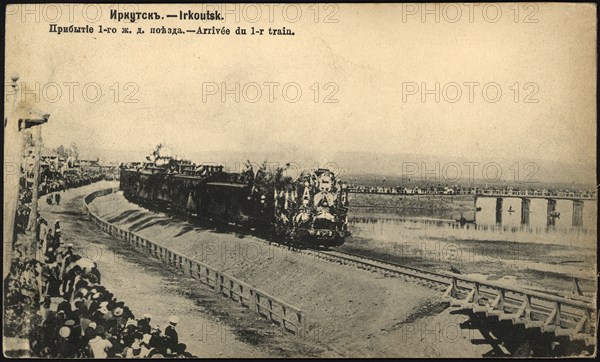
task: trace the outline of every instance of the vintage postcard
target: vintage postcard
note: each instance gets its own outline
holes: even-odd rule
[[[375,358],[590,357],[597,351],[597,5],[589,3],[501,3],[239,4],[11,4],[5,5],[3,289],[3,353],[5,357],[48,358]]]

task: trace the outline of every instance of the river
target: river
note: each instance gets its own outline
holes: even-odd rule
[[[568,245],[592,248],[596,247],[597,215],[597,206],[595,201],[584,201],[583,214],[583,225],[573,227],[573,208],[572,201],[564,200],[557,200],[556,211],[560,212],[560,216],[552,219],[553,225],[548,226],[547,207],[546,199],[531,199],[528,224],[521,224],[521,200],[517,198],[504,198],[501,220],[497,219],[495,198],[478,198],[476,208],[482,208],[478,212],[470,211],[463,212],[455,211],[407,209],[380,209],[350,208],[349,217],[350,230],[354,236],[385,241],[396,241],[410,236],[420,238],[439,238],[479,240],[500,240],[533,243]],[[465,223],[456,222],[462,218],[469,222]]]

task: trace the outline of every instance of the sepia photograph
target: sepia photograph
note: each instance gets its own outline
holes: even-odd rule
[[[4,135],[2,351],[5,358],[80,359],[208,358],[591,358],[597,356],[598,226],[597,135],[597,5],[593,3],[504,2],[446,3],[185,3],[178,4],[42,3],[4,4]]]

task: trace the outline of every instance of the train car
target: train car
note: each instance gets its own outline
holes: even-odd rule
[[[258,232],[263,236],[276,238],[280,241],[298,243],[308,246],[340,246],[350,234],[347,229],[348,191],[344,183],[338,180],[332,171],[324,169],[304,173],[295,180],[283,175],[283,169],[268,172],[264,166],[255,171],[250,165],[243,173],[225,173],[222,166],[206,165],[197,166],[189,161],[184,161],[160,154],[160,145],[147,162],[140,164],[120,165],[120,187],[126,197],[133,202],[152,204],[168,212],[185,213],[194,217],[205,218],[220,222],[239,225]]]
[[[348,194],[345,184],[336,180],[334,173],[327,169],[319,169],[315,171],[303,173],[295,182],[276,189],[274,193],[277,229],[280,234],[305,242],[327,246],[338,246],[344,243],[345,239],[349,234],[347,227],[347,216]]]

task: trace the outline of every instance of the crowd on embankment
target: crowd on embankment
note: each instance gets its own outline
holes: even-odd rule
[[[55,203],[59,204],[61,198],[60,193],[68,189],[86,185],[106,179],[107,175],[100,173],[93,173],[82,171],[76,172],[68,172],[63,174],[53,173],[49,175],[44,175],[39,185],[38,196],[42,196],[47,195],[46,202],[50,204]],[[20,180],[21,185],[17,210],[15,229],[17,233],[23,234],[30,223],[29,219],[31,215],[31,202],[33,197],[32,186],[32,182],[23,177]]]
[[[38,226],[35,231],[37,245],[27,248],[24,239],[16,243],[9,274],[4,281],[4,336],[29,339],[30,356],[50,358],[156,358],[193,357],[186,350],[187,346],[179,341],[177,330],[178,317],[172,315],[164,331],[152,321],[152,317],[147,314],[137,318],[127,306],[101,284],[101,275],[97,263],[77,253],[74,245],[63,241],[59,220],[50,227],[46,219],[38,214]],[[80,186],[94,181],[82,180]]]

